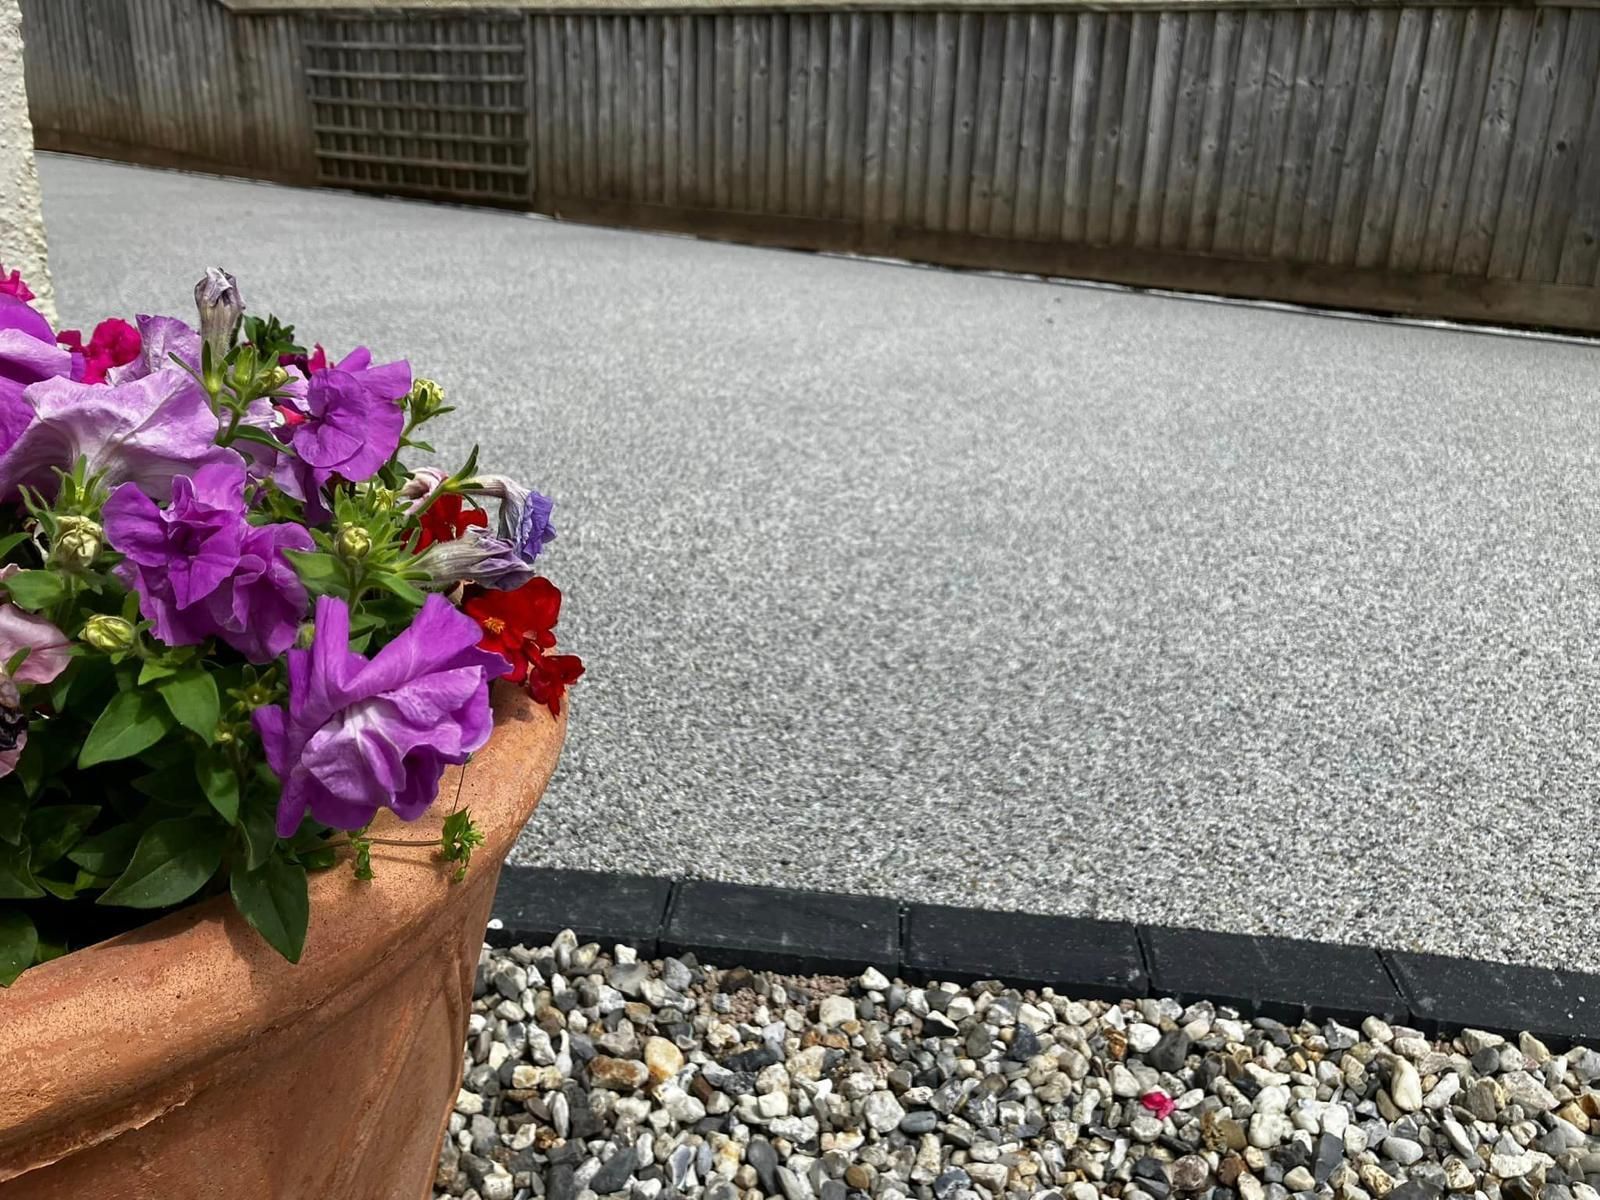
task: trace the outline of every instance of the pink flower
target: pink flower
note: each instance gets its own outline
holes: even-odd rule
[[[7,277],[4,271],[4,267],[0,265],[0,294],[8,295],[24,302],[32,301],[36,296],[20,276],[20,271],[13,269]]]
[[[1156,1089],[1144,1094],[1141,1098],[1141,1105],[1159,1119],[1165,1120],[1176,1108],[1175,1102],[1163,1091]]]
[[[99,322],[88,344],[83,343],[81,332],[77,330],[63,330],[58,334],[57,341],[82,356],[84,361],[82,382],[92,384],[105,382],[109,371],[131,363],[140,356],[142,343],[139,331],[125,321],[113,318]]]
[[[26,744],[28,715],[21,705],[18,683],[44,684],[53,681],[71,661],[70,642],[58,628],[42,618],[27,613],[9,603],[0,603],[0,777],[12,774]],[[25,648],[29,651],[13,676],[6,674],[4,669]]]

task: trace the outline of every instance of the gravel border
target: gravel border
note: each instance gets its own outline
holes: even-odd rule
[[[483,1200],[658,1200],[664,1193],[717,1200],[1180,1200],[1572,1200],[1600,1200],[1600,1053],[1580,1047],[1557,1056],[1537,1038],[1470,1031],[1440,1042],[1402,1024],[1245,1020],[1229,1008],[1162,998],[1087,1001],[995,984],[911,986],[870,968],[855,978],[769,974],[670,957],[648,961],[624,945],[609,954],[565,931],[549,945],[484,951],[477,971],[461,1087],[440,1164],[436,1195]]]

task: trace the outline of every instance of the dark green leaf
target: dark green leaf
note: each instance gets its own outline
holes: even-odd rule
[[[345,572],[335,556],[325,552],[285,550],[284,554],[295,568],[303,585],[313,593],[322,594],[343,588],[347,582]]]
[[[96,720],[85,741],[77,763],[81,768],[129,757],[155,744],[173,727],[174,722],[166,704],[157,696],[149,692],[129,691],[116,695]]]
[[[221,816],[231,824],[238,823],[240,796],[238,773],[226,755],[213,750],[198,756],[195,761],[195,773],[206,798]]]
[[[65,709],[86,718],[99,713],[117,686],[113,679],[114,669],[108,658],[96,655],[75,660],[71,668],[56,680],[56,684],[67,681],[58,694],[54,684],[51,691],[52,705],[59,711]]]
[[[256,870],[232,872],[230,887],[236,907],[269,944],[291,962],[298,962],[302,954],[309,917],[308,888],[306,870],[275,855]]]
[[[114,826],[102,832],[83,839],[67,853],[68,860],[94,875],[115,877],[127,869],[142,833],[141,827],[131,823]]]
[[[176,904],[191,897],[209,881],[221,864],[228,831],[211,817],[164,820],[150,827],[141,838],[128,866],[96,903],[139,908],[157,908]]]
[[[100,813],[100,805],[53,805],[34,809],[27,818],[26,828],[28,840],[32,848],[30,862],[32,869],[37,872],[54,864],[74,846]]]
[[[31,653],[32,647],[24,646],[18,649],[6,663],[4,668],[6,676],[14,678]]]
[[[337,862],[337,851],[332,848],[325,847],[301,852],[296,856],[298,860],[305,868],[313,870],[322,870],[330,868]]]
[[[175,718],[184,726],[199,735],[209,744],[214,738],[218,719],[220,715],[220,698],[214,677],[198,667],[189,667],[170,678],[157,683],[156,688]]]
[[[0,559],[8,554],[19,545],[28,539],[27,532],[17,532],[0,538]]]
[[[0,845],[0,899],[32,899],[43,895],[43,891],[34,879],[29,866],[29,849],[25,839],[20,846]]]
[[[16,845],[20,842],[29,805],[27,797],[22,793],[20,784],[7,783],[0,786],[0,842]]]
[[[15,773],[19,782],[29,796],[35,796],[44,780],[45,772],[44,740],[36,735],[32,735],[23,749],[18,760]]]
[[[0,986],[9,987],[26,968],[32,965],[38,949],[37,931],[28,915],[13,907],[0,907]]]
[[[280,452],[293,454],[291,448],[268,431],[249,425],[241,424],[234,431],[234,439],[258,443],[268,446]]]
[[[194,769],[192,761],[181,761],[164,766],[134,779],[132,787],[142,794],[161,801],[173,801],[176,796],[190,794],[194,778]]]
[[[52,572],[41,570],[31,570],[15,573],[3,583],[13,603],[26,610],[36,612],[61,600],[65,594],[65,584],[62,577]]]

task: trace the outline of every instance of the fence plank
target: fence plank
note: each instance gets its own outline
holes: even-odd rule
[[[1300,261],[1320,261],[1325,257],[1333,224],[1342,163],[1362,55],[1364,23],[1360,11],[1340,9],[1334,16],[1331,50],[1323,92],[1320,121],[1296,255]]]
[[[990,217],[987,232],[997,237],[1010,234],[1015,218],[1017,174],[1023,98],[1027,88],[1026,77],[1028,64],[1026,15],[1012,12],[1005,17],[1005,35],[991,193]]]
[[[1498,11],[1490,8],[1474,8],[1467,10],[1459,53],[1453,74],[1454,82],[1448,111],[1445,118],[1437,171],[1428,211],[1419,268],[1433,273],[1450,271],[1465,209],[1476,147],[1478,127],[1488,89],[1488,66],[1499,31]]]
[[[827,216],[839,217],[844,216],[847,172],[846,159],[848,139],[848,108],[850,72],[849,51],[850,14],[835,12],[827,16],[827,74],[826,89],[827,107],[824,155],[822,205]]]
[[[1122,135],[1122,105],[1132,21],[1131,15],[1122,11],[1105,14],[1105,28],[1100,65],[1085,240],[1092,244],[1105,244],[1110,238],[1112,199],[1118,148]]]
[[[1490,67],[1488,87],[1480,120],[1469,188],[1452,268],[1456,274],[1479,275],[1486,271],[1508,163],[1515,120],[1534,23],[1532,10],[1500,10],[1500,26]]]
[[[1070,242],[1083,242],[1086,238],[1096,111],[1100,90],[1099,78],[1106,19],[1104,14],[1088,12],[1077,15],[1067,157],[1062,222],[1062,238]]]
[[[807,17],[808,35],[807,90],[806,95],[803,211],[810,215],[822,215],[823,209],[825,150],[828,108],[828,19],[826,14],[812,13]]]
[[[1052,21],[1049,13],[1030,13],[1027,18],[1027,28],[1024,38],[1026,61],[1017,147],[1013,218],[1010,228],[1000,232],[1023,238],[1033,238],[1037,224],[1041,199],[1045,130],[1052,51]]]
[[[946,229],[946,207],[949,203],[950,187],[950,150],[955,122],[955,53],[962,28],[958,13],[939,13],[934,20],[933,93],[931,97],[931,111],[928,115],[928,171],[923,187],[922,222],[929,229]]]
[[[781,18],[780,14],[764,13],[753,19],[750,26],[749,94],[747,104],[747,153],[749,166],[748,201],[752,212],[770,211],[770,146],[771,114],[770,106],[772,62],[772,41],[775,27]]]
[[[1382,104],[1355,251],[1356,266],[1375,267],[1387,260],[1403,181],[1403,170],[1415,105],[1417,100],[1429,27],[1427,10],[1409,7],[1400,13]]]
[[[1238,12],[1224,10],[1217,12],[1212,36],[1210,66],[1206,87],[1194,189],[1194,203],[1190,215],[1188,235],[1183,247],[1195,251],[1210,250],[1214,237],[1226,158],[1229,119],[1244,20]]]
[[[730,205],[736,211],[751,211],[751,166],[749,148],[751,46],[753,38],[752,23],[759,24],[761,16],[739,12],[731,15],[728,46],[730,90],[728,95],[729,113]]]
[[[868,79],[870,68],[870,28],[866,14],[852,11],[849,15],[848,68],[846,111],[844,215],[856,220],[864,220],[865,204],[865,163],[867,151]]]
[[[880,219],[891,226],[900,223],[904,212],[911,102],[913,43],[913,14],[895,11],[889,18],[890,44],[887,66],[888,76],[885,100],[884,160],[882,168],[882,195],[880,203]]]
[[[1285,171],[1285,149],[1296,80],[1296,70],[1301,34],[1310,14],[1291,11],[1274,12],[1255,135],[1255,150],[1247,187],[1241,242],[1242,252],[1253,257],[1267,257],[1270,253],[1277,202]]]
[[[1238,253],[1242,244],[1249,197],[1248,189],[1255,157],[1257,126],[1261,110],[1272,29],[1272,14],[1255,9],[1245,14],[1220,183],[1217,213],[1210,249],[1219,253]]]
[[[1575,9],[1570,13],[1563,61],[1548,134],[1545,140],[1537,197],[1531,214],[1528,239],[1520,274],[1526,282],[1555,282],[1566,232],[1577,200],[1575,191],[1580,165],[1578,149],[1583,137],[1590,102],[1597,86],[1596,64],[1600,62],[1600,11]]]
[[[1005,38],[1005,15],[990,12],[981,18],[982,29],[972,136],[972,153],[967,205],[968,219],[964,229],[972,232],[987,233],[994,173],[1002,74],[1004,66]]]
[[[882,221],[883,182],[887,119],[888,64],[890,56],[890,15],[884,12],[867,13],[867,47],[869,66],[867,76],[864,161],[863,166],[863,221],[870,226]]]
[[[1465,13],[1462,9],[1441,7],[1432,9],[1426,47],[1418,78],[1418,86],[1400,178],[1388,259],[1391,269],[1414,271],[1420,262],[1426,230],[1429,201],[1438,172],[1445,127],[1454,81],[1453,69],[1458,58],[1465,24]]]
[[[1354,261],[1361,233],[1361,223],[1373,167],[1399,22],[1394,10],[1368,10],[1365,15],[1365,26],[1353,109],[1346,135],[1329,238],[1328,261],[1347,265]]]
[[[1578,147],[1580,166],[1577,189],[1578,199],[1568,226],[1556,277],[1558,284],[1586,286],[1595,284],[1600,262],[1600,80],[1596,80],[1582,143]]]
[[[1516,278],[1521,275],[1547,139],[1555,103],[1568,14],[1563,9],[1544,9],[1537,13],[1520,94],[1505,181],[1499,202],[1488,266],[1490,277]]]
[[[1316,139],[1322,112],[1332,35],[1333,13],[1325,9],[1306,12],[1296,62],[1289,126],[1286,132],[1280,181],[1272,222],[1271,243],[1268,252],[1274,258],[1289,259],[1295,257],[1316,151]]]
[[[1160,245],[1165,248],[1178,248],[1187,244],[1202,146],[1212,39],[1217,13],[1191,10],[1185,17],[1185,27],[1165,192],[1162,201]]]
[[[1153,60],[1156,47],[1157,13],[1139,12],[1132,15],[1120,108],[1118,144],[1111,197],[1111,217],[1107,240],[1114,244],[1124,244],[1132,241],[1135,226],[1148,123]]]
[[[1183,50],[1186,16],[1176,11],[1159,14],[1142,160],[1140,170],[1133,243],[1140,246],[1153,247],[1159,243],[1162,221],[1162,200],[1167,178],[1167,165],[1171,155],[1171,137]]]
[[[1064,11],[1051,15],[1051,54],[1046,89],[1046,103],[1039,205],[1032,235],[1048,239],[1055,236],[1060,227],[1064,195],[1070,116],[1072,62],[1076,21]]]

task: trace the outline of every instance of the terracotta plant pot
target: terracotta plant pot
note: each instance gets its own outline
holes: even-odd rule
[[[0,995],[0,1200],[65,1200],[100,1195],[125,1200],[418,1200],[429,1195],[445,1126],[459,1083],[472,980],[502,861],[533,810],[556,764],[566,723],[499,684],[495,735],[467,767],[447,772],[435,809],[408,826],[386,814],[374,827],[375,836],[435,837],[458,796],[487,835],[464,882],[452,885],[447,868],[425,848],[373,847],[374,881],[362,884],[347,867],[321,872],[311,879],[311,924],[301,963],[285,963],[235,912],[226,896],[213,899],[29,971]]]

